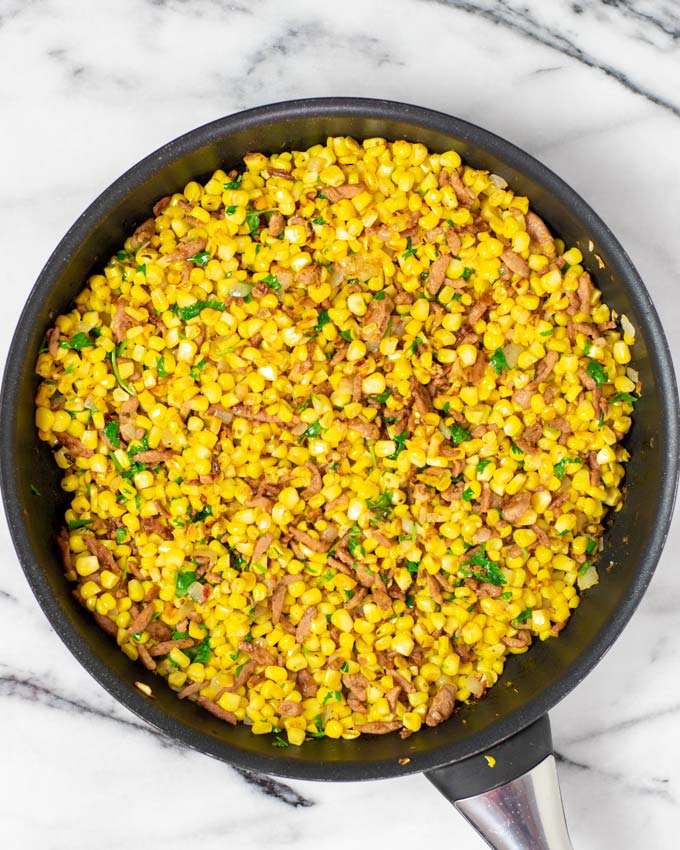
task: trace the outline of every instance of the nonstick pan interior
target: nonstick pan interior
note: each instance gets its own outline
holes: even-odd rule
[[[667,533],[674,498],[678,453],[676,388],[668,349],[654,308],[632,264],[606,226],[569,187],[528,155],[486,131],[441,114],[383,101],[330,99],[277,104],[216,121],[165,146],[120,178],[77,221],[47,263],[27,303],[9,353],[1,400],[0,453],[3,495],[13,538],[27,577],[49,620],[76,657],[113,696],[165,733],[194,748],[248,769],[301,778],[359,780],[429,769],[483,751],[544,714],[596,664],[629,619],[653,573]],[[566,243],[578,245],[607,302],[630,318],[638,332],[633,361],[644,388],[626,444],[632,455],[626,475],[627,496],[622,511],[612,516],[599,564],[601,582],[586,594],[560,639],[535,644],[527,654],[509,658],[503,677],[482,701],[460,709],[449,722],[401,741],[397,735],[348,741],[319,740],[299,748],[275,749],[267,736],[253,737],[246,728],[226,726],[187,701],[179,702],[163,681],[127,659],[72,598],[51,538],[59,527],[66,502],[49,448],[38,440],[33,424],[34,364],[44,333],[55,316],[66,309],[89,275],[103,265],[159,197],[180,189],[191,179],[201,179],[218,167],[238,167],[244,152],[308,147],[329,135],[382,136],[420,141],[437,152],[455,147],[467,163],[502,175],[514,190],[529,197],[534,208]],[[145,697],[134,684],[141,681],[153,688],[154,700]]]

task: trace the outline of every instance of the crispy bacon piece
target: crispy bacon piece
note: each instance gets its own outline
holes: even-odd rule
[[[153,218],[149,218],[136,228],[130,240],[130,248],[135,251],[144,246],[150,242],[155,233],[155,222]]]
[[[93,455],[93,451],[85,446],[81,441],[65,432],[58,432],[54,435],[57,440],[72,457],[81,457],[88,458]]]
[[[425,720],[426,724],[431,727],[435,727],[445,721],[451,716],[455,704],[456,694],[456,689],[454,685],[446,683],[439,690],[435,696],[427,714]]]
[[[395,721],[374,721],[366,723],[356,727],[360,732],[364,734],[379,735],[388,734],[402,728],[402,722],[397,720]]]
[[[363,183],[356,184],[343,184],[337,187],[323,187],[323,193],[331,203],[335,203],[343,199],[350,199],[367,190]]]

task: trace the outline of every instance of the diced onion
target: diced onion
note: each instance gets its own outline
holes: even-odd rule
[[[635,338],[635,329],[631,322],[625,314],[622,314],[620,318],[621,325],[625,335]]]
[[[465,683],[466,686],[474,696],[479,697],[484,693],[484,686],[475,676],[469,675],[466,680]]]
[[[234,297],[245,297],[250,294],[252,288],[252,284],[241,282],[233,284],[229,291],[229,296]]]
[[[579,589],[583,591],[595,585],[599,582],[599,576],[596,568],[592,565],[590,565],[583,574],[578,576],[577,581]]]
[[[505,189],[508,185],[507,181],[499,175],[493,173],[489,175],[489,179],[497,188],[501,189]]]
[[[514,343],[508,343],[503,348],[503,353],[509,368],[511,369],[516,367],[518,358],[523,350],[522,346]]]
[[[199,582],[193,582],[188,589],[187,594],[190,598],[196,602],[203,602],[203,585]]]

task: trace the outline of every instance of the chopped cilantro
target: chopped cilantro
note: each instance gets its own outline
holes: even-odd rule
[[[316,438],[320,433],[322,429],[321,422],[318,420],[309,425],[306,429],[298,439],[298,445],[301,445],[305,439],[309,439]]]
[[[200,374],[200,370],[208,364],[204,357],[202,360],[190,369],[190,375],[194,380],[198,380]]]
[[[442,411],[447,417],[450,413],[450,402],[447,401],[442,407]]]
[[[411,354],[415,355],[417,352],[418,346],[424,344],[425,340],[419,336],[411,343],[410,348]]]
[[[506,591],[501,594],[500,598],[505,601],[506,601],[512,598],[512,592],[510,591]]]
[[[120,545],[124,542],[126,535],[126,528],[121,527],[116,530],[116,544]]]
[[[162,357],[157,358],[156,362],[157,372],[159,378],[168,378],[168,373],[165,368],[164,356],[160,356]]]
[[[589,340],[585,340],[584,346],[583,350],[585,355],[588,357],[592,348],[592,344]]]
[[[289,746],[288,742],[283,739],[280,735],[275,735],[274,739],[272,742],[272,746],[280,748],[285,748]]]
[[[119,420],[114,420],[104,427],[104,434],[109,443],[115,448],[120,448],[119,429]]]
[[[625,402],[634,405],[639,399],[638,397],[630,393],[624,392],[617,392],[613,397],[609,399],[609,403]]]
[[[136,268],[136,272],[140,272],[141,273],[146,277],[146,265],[145,263],[140,265]]]
[[[239,174],[234,180],[223,184],[223,188],[226,190],[235,190],[240,188],[241,182],[243,175]]]
[[[388,459],[395,460],[399,457],[400,453],[405,449],[405,443],[408,436],[408,432],[405,428],[400,434],[397,434],[391,437],[396,446],[395,450],[392,454],[388,456]]]
[[[608,376],[603,366],[598,361],[591,359],[589,359],[586,369],[587,374],[594,380],[598,387],[607,382]]]
[[[349,672],[349,664],[346,660],[342,665],[340,669],[341,669],[341,671],[346,673]]]
[[[338,471],[339,467],[339,463],[335,462],[330,464],[329,463],[328,469],[331,471]]]
[[[324,310],[319,313],[317,324],[314,329],[316,332],[320,332],[323,327],[331,321],[329,315],[328,310]]]
[[[207,505],[197,512],[192,512],[191,516],[189,521],[193,523],[198,522],[204,522],[208,517],[212,516],[212,506]]]
[[[472,269],[468,267],[464,267],[463,271],[459,277],[460,278],[467,280],[471,277],[473,271]]]
[[[554,465],[554,470],[557,477],[561,482],[563,479],[566,471],[566,467],[570,464],[582,464],[582,460],[579,458],[564,458]]]
[[[281,284],[279,280],[272,274],[268,274],[263,278],[263,282],[273,290],[276,291],[281,289]]]
[[[417,574],[419,569],[419,562],[411,561],[407,559],[405,563],[407,569],[409,573],[413,574]]]
[[[202,251],[189,258],[189,262],[193,262],[203,268],[207,265],[208,260],[210,259],[210,253],[207,251]]]
[[[410,257],[417,257],[416,251],[412,246],[412,242],[411,237],[407,237],[406,242],[406,251],[402,253],[402,258],[406,259]]]
[[[86,347],[94,346],[94,343],[85,332],[81,332],[76,334],[75,334],[71,340],[64,339],[60,339],[58,344],[61,349],[69,349],[79,351]]]
[[[229,205],[231,206],[226,207],[225,212],[226,214],[231,216],[232,215],[236,212],[238,206],[234,205]]]
[[[317,218],[312,219],[312,224],[317,225],[323,225],[327,223],[323,217],[319,217]]]
[[[513,454],[522,455],[524,454],[523,450],[520,448],[513,442],[511,446],[511,450]]]
[[[388,387],[383,393],[370,396],[371,399],[381,404],[385,404],[387,400],[392,394],[392,390]]]
[[[92,523],[92,519],[79,519],[75,520],[72,520],[67,523],[69,530],[76,530],[87,526]]]
[[[473,573],[474,577],[483,582],[501,586],[505,584],[505,579],[497,563],[493,561],[486,556],[486,544],[482,544],[481,548],[463,563],[463,567],[471,565],[481,567],[483,571]]]
[[[260,213],[254,210],[250,210],[246,213],[245,222],[249,229],[251,237],[255,236],[260,226]]]
[[[457,445],[472,438],[470,432],[455,423],[451,428],[451,438],[454,444]]]
[[[531,617],[532,613],[532,608],[526,608],[515,618],[515,622],[519,623],[523,622],[527,620]]]
[[[462,499],[465,501],[471,501],[473,497],[473,491],[471,487],[467,487],[463,492],[462,495]]]
[[[177,313],[183,321],[188,321],[199,316],[202,310],[210,308],[221,311],[225,311],[226,305],[222,302],[214,299],[199,301],[185,307],[177,308]]]
[[[580,568],[578,572],[578,576],[583,576],[588,569],[589,569],[591,565],[589,561],[585,561]]]
[[[341,692],[337,691],[329,691],[324,697],[322,701],[322,705],[324,705],[331,700],[341,701],[342,696]]]
[[[350,342],[352,339],[351,331],[349,330],[343,330],[339,332],[340,337],[346,341]]]
[[[588,555],[592,554],[595,550],[597,546],[597,541],[592,538],[588,540],[586,547],[585,552]]]
[[[552,335],[553,331],[552,327],[548,330],[543,332],[540,332],[539,336],[546,337]]]
[[[478,462],[476,469],[477,469],[477,475],[481,474],[487,466],[491,463],[491,459],[483,459]]]
[[[175,588],[176,597],[185,597],[189,588],[196,580],[196,571],[178,571],[176,575]]]
[[[497,374],[501,374],[505,369],[506,371],[510,368],[502,348],[497,348],[494,353],[490,358],[491,365],[493,366]]]
[[[348,549],[353,558],[356,558],[365,556],[365,551],[360,542],[362,538],[362,533],[360,527],[355,523],[350,530],[348,534]]]
[[[385,521],[391,518],[394,507],[391,494],[386,491],[381,494],[379,498],[375,500],[367,500],[366,504],[369,509],[375,513],[378,518]]]

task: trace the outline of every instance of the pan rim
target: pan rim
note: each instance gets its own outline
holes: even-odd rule
[[[75,221],[49,257],[27,299],[9,347],[0,398],[0,410],[16,410],[20,368],[29,355],[27,339],[43,301],[62,272],[71,253],[86,236],[94,222],[129,193],[131,186],[144,181],[162,166],[188,154],[237,129],[251,129],[286,120],[332,117],[401,120],[472,142],[536,181],[568,206],[576,217],[586,223],[596,242],[617,257],[632,300],[646,314],[649,355],[659,386],[664,457],[658,487],[657,518],[627,597],[586,651],[553,684],[519,708],[454,746],[443,744],[417,754],[408,765],[400,765],[397,758],[370,761],[325,762],[297,760],[280,751],[270,757],[236,747],[204,732],[199,733],[171,717],[118,676],[95,652],[82,642],[75,629],[61,614],[61,606],[51,592],[45,573],[31,551],[22,511],[13,449],[12,417],[4,414],[0,428],[0,485],[9,528],[19,559],[33,593],[55,631],[76,659],[114,698],[161,733],[183,745],[242,768],[294,779],[351,781],[393,777],[434,769],[480,753],[527,727],[557,704],[596,666],[629,621],[652,578],[670,528],[677,485],[680,446],[677,426],[679,415],[678,395],[670,351],[657,313],[636,268],[610,229],[576,191],[546,166],[512,143],[460,118],[418,106],[381,99],[335,97],[292,100],[257,107],[214,120],[168,142],[133,166],[101,193]]]

